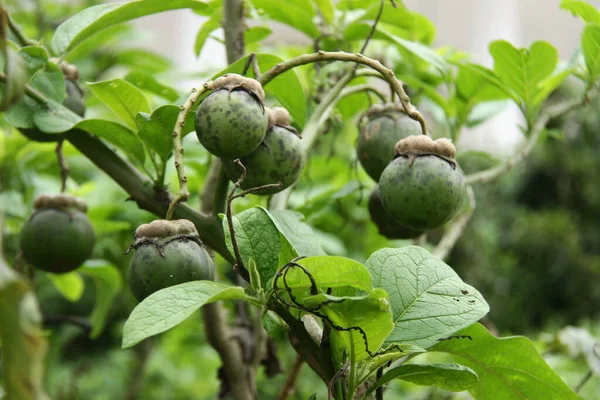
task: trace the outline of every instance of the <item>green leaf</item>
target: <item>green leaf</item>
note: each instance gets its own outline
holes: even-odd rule
[[[244,290],[240,287],[209,281],[193,281],[169,287],[154,293],[142,301],[131,313],[124,326],[122,348],[129,348],[147,338],[169,330],[185,320],[203,305],[222,300],[240,300],[245,298]]]
[[[199,56],[206,41],[210,34],[221,27],[221,21],[223,17],[222,7],[219,7],[210,18],[205,21],[202,25],[198,31],[195,42],[194,47],[195,56]]]
[[[243,264],[247,266],[252,258],[256,263],[263,287],[266,288],[267,283],[275,274],[279,267],[298,256],[296,251],[285,236],[279,229],[273,218],[267,210],[262,207],[255,207],[244,211],[232,217],[233,225]],[[223,226],[227,246],[230,252],[234,255],[227,219],[223,218]]]
[[[372,291],[372,280],[368,269],[360,263],[348,258],[337,256],[314,256],[301,259],[296,262],[304,267],[312,276],[318,287],[324,288],[351,287],[364,291]],[[287,273],[285,277],[287,287],[294,289],[307,289],[311,287],[311,283],[307,275],[299,268],[292,267]],[[283,290],[283,279],[279,280],[279,288]]]
[[[0,255],[0,341],[2,345],[2,354],[1,365],[3,373],[2,380],[7,399],[26,399],[49,400],[42,387],[43,383],[44,356],[47,346],[41,326],[42,317],[34,294],[23,278],[11,270]]]
[[[85,284],[81,276],[78,272],[74,271],[66,274],[54,274],[48,273],[47,276],[55,288],[68,300],[72,302],[77,302],[81,297],[85,288]]]
[[[5,66],[6,82],[2,84],[2,90],[0,98],[0,111],[5,111],[17,103],[23,98],[25,85],[28,79],[26,65],[21,55],[10,48],[3,52],[3,54],[5,61]]]
[[[255,42],[259,42],[268,37],[272,32],[271,28],[264,26],[255,26],[248,29],[244,32],[244,39],[246,44],[250,44]]]
[[[180,96],[176,90],[157,81],[151,73],[139,70],[135,70],[128,73],[124,79],[142,90],[146,90],[171,102],[175,102]]]
[[[452,354],[457,362],[473,369],[479,377],[479,384],[470,390],[471,394],[478,399],[495,400],[503,400],[508,398],[531,399],[578,399],[578,397],[548,365],[537,351],[531,341],[524,337],[512,337],[500,339],[493,336],[481,324],[475,324],[455,334],[463,338],[444,340],[432,347],[429,351],[437,351]]]
[[[263,88],[266,93],[275,97],[289,112],[300,129],[304,126],[306,115],[306,103],[303,89],[299,79],[294,70],[290,70],[279,75]],[[256,58],[260,69],[263,73],[284,60],[276,56],[268,54],[257,54]],[[241,74],[247,61],[248,55],[232,64],[224,70],[212,77],[214,79],[227,73],[236,73]],[[248,72],[248,76],[255,77],[251,68]]]
[[[380,347],[393,328],[392,315],[389,303],[388,295],[383,289],[376,289],[366,295],[353,297],[340,297],[323,294],[308,297],[304,299],[305,306],[312,308],[319,307],[319,313],[326,315],[336,328],[332,330],[332,347],[337,347],[336,352],[340,355],[345,351],[348,355],[354,342],[356,360],[363,360],[374,354]]]
[[[250,259],[248,264],[248,268],[250,279],[250,284],[251,288],[257,291],[261,289],[262,287],[261,279],[258,270],[256,263],[253,259]]]
[[[387,339],[387,342],[406,343],[426,348],[434,344],[438,339],[443,338],[479,320],[489,311],[489,307],[479,292],[472,287],[464,283],[452,269],[442,261],[434,257],[424,249],[416,246],[409,246],[397,249],[386,248],[373,253],[365,264],[373,277],[373,287],[385,289],[389,294],[394,318],[395,329]]]
[[[121,3],[103,4],[90,7],[85,9],[67,20],[57,27],[52,40],[52,46],[55,52],[64,56],[76,46],[91,36],[104,29],[117,24],[135,19],[140,17],[165,11],[186,8],[198,9],[207,7],[203,2],[192,0],[146,0]]]
[[[130,155],[141,164],[143,165],[145,160],[145,155],[143,145],[141,141],[134,132],[116,122],[112,121],[96,119],[86,119],[76,124],[73,128],[78,128],[84,130],[102,138],[115,145],[119,148],[123,150],[125,154]]]
[[[584,28],[582,36],[581,43],[582,51],[584,56],[590,79],[590,83],[595,82],[600,72],[600,25],[589,25]]]
[[[93,94],[122,120],[128,128],[134,131],[137,129],[135,117],[138,112],[143,112],[150,113],[151,109],[148,100],[142,91],[127,81],[120,79],[91,83],[87,84]]]
[[[574,15],[580,17],[584,22],[592,24],[600,24],[600,12],[592,5],[585,1],[569,0],[562,0],[560,6],[561,8],[570,12]]]
[[[333,22],[334,14],[334,7],[331,0],[314,0],[314,2],[318,8],[325,21],[330,24]]]
[[[272,211],[271,213],[280,229],[289,240],[300,256],[304,256],[325,255],[325,251],[322,248],[319,241],[311,227],[302,221],[304,217],[301,213],[288,210]]]
[[[301,32],[305,33],[311,39],[321,35],[314,22],[315,13],[310,0],[290,0],[283,4],[269,0],[251,0],[251,2],[256,8],[261,10],[268,15],[269,19],[275,20],[294,28]]]
[[[549,43],[542,41],[538,41],[532,44],[530,49],[517,49],[510,43],[504,40],[500,40],[491,43],[489,48],[491,54],[494,59],[494,70],[502,82],[511,89],[521,100],[527,108],[533,107],[535,103],[534,100],[540,91],[539,84],[554,71],[558,61],[558,54],[555,48]]]
[[[48,99],[46,102],[46,108],[34,108],[33,121],[34,125],[38,127],[42,132],[49,133],[62,133],[70,129],[82,120],[79,116],[58,102]]]
[[[538,85],[539,91],[536,95],[533,100],[535,105],[538,106],[542,104],[554,90],[560,86],[571,74],[574,68],[567,68],[548,77],[542,81]]]
[[[144,71],[147,73],[154,74],[163,72],[171,68],[172,64],[171,60],[162,55],[153,52],[149,50],[134,48],[132,49],[124,49],[116,51],[113,56],[115,64],[125,65],[129,67],[133,70]]]
[[[458,364],[404,364],[386,371],[386,373],[370,387],[366,394],[367,395],[374,392],[378,388],[395,379],[400,379],[415,384],[423,386],[435,386],[448,391],[457,392],[464,391],[478,384],[478,376],[472,369]]]
[[[62,103],[66,96],[66,92],[64,76],[60,68],[55,63],[47,63],[46,65],[37,71],[32,77],[30,81],[30,85],[39,90],[47,97],[60,103]]]
[[[82,273],[92,278],[95,284],[96,292],[96,297],[93,309],[90,318],[92,329],[90,336],[93,340],[100,335],[104,329],[108,313],[123,284],[120,272],[117,267],[102,260],[89,260],[78,270]]]

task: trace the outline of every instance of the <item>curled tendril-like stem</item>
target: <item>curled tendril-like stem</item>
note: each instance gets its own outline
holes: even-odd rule
[[[232,189],[229,194],[226,204],[226,216],[228,224],[232,246],[234,252],[235,262],[234,268],[240,275],[245,280],[249,282],[250,280],[249,272],[245,266],[239,248],[233,225],[233,220],[231,207],[233,200],[247,195],[253,193],[268,189],[277,188],[281,188],[282,184],[280,183],[264,185],[245,190],[237,194],[235,193],[240,187],[247,175],[246,168],[239,159],[233,161],[241,168],[242,172],[238,180],[234,184]]]

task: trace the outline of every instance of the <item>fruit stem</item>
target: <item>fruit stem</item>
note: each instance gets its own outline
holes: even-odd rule
[[[61,138],[57,143],[56,149],[57,159],[60,171],[61,179],[61,193],[64,193],[66,189],[66,183],[68,178],[69,170],[68,166],[64,157],[62,149],[63,149],[64,138]]]
[[[420,123],[423,134],[427,135],[427,129],[425,119],[411,103],[410,98],[403,89],[403,83],[396,78],[394,72],[390,69],[384,66],[380,61],[367,57],[360,53],[332,52],[319,51],[315,53],[301,55],[278,64],[261,75],[259,81],[263,87],[280,74],[299,66],[322,61],[340,61],[353,62],[367,66],[377,71],[389,82],[393,92],[397,93],[401,103],[407,115]]]
[[[370,92],[374,94],[384,103],[386,102],[386,96],[382,92],[375,88],[366,84],[361,85],[357,85],[348,87],[343,90],[340,94],[340,99],[346,96],[361,92]]]
[[[180,109],[172,134],[173,138],[174,162],[179,181],[179,191],[170,204],[166,216],[167,221],[171,219],[175,208],[179,203],[187,201],[190,195],[187,184],[187,177],[185,173],[182,142],[182,131],[185,124],[185,120],[189,112],[200,96],[208,90],[212,90],[212,81],[206,81],[199,90],[193,88],[190,95]]]

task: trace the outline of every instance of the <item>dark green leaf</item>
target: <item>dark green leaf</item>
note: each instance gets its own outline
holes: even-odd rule
[[[154,293],[142,301],[131,313],[124,326],[122,348],[129,348],[147,338],[169,330],[185,320],[203,305],[222,300],[238,300],[245,299],[244,290],[238,286],[233,286],[211,281],[193,281],[165,288]]]
[[[314,256],[298,260],[297,263],[303,266],[312,276],[318,287],[324,288],[351,287],[364,291],[372,291],[372,281],[368,270],[360,263],[348,258],[336,256]],[[311,282],[306,274],[302,269],[293,266],[287,273],[285,279],[287,287],[291,289],[307,289],[311,287]],[[283,289],[283,279],[280,279],[278,283],[280,289]]]
[[[273,218],[267,210],[262,207],[254,207],[233,216],[232,221],[238,245],[244,265],[248,265],[251,258],[256,262],[263,286],[266,287],[267,282],[274,276],[279,267],[298,256],[296,251],[285,236],[279,229]],[[223,225],[227,246],[230,252],[234,255],[227,219],[223,218]]]
[[[303,214],[294,211],[286,210],[276,211],[271,213],[275,219],[280,229],[286,236],[297,251],[300,256],[326,255],[320,244],[318,239],[310,226],[302,221],[304,218]]]
[[[466,390],[478,384],[478,376],[472,369],[458,364],[404,364],[386,371],[386,373],[369,388],[368,394],[373,392],[378,388],[395,379],[399,379],[407,381],[411,383],[423,386],[435,386],[449,391],[458,392]]]
[[[353,297],[340,297],[323,294],[308,297],[304,299],[305,306],[312,308],[319,307],[319,312],[327,316],[336,329],[332,330],[332,346],[337,347],[336,352],[349,354],[353,341],[357,360],[362,360],[367,358],[378,350],[393,328],[392,316],[387,292],[381,289],[376,289],[366,295]]]
[[[89,260],[84,266],[79,269],[80,272],[91,277],[94,281],[96,289],[96,297],[93,310],[90,319],[92,327],[91,338],[97,338],[103,331],[108,313],[115,299],[119,293],[122,286],[122,279],[119,270],[113,265],[101,260]]]
[[[91,83],[87,84],[93,94],[122,120],[129,129],[136,131],[137,127],[135,117],[138,112],[150,113],[151,109],[148,100],[142,91],[127,81],[120,79]]]
[[[582,51],[584,56],[590,79],[590,83],[594,82],[600,74],[600,25],[589,25],[584,28],[582,36],[581,43]]]
[[[130,72],[126,75],[125,80],[131,83],[135,86],[143,90],[146,90],[171,102],[175,101],[180,97],[176,90],[157,81],[151,73],[139,70],[135,70]]]
[[[429,350],[451,353],[457,362],[473,369],[479,377],[479,384],[470,390],[475,398],[489,400],[503,400],[508,398],[531,399],[551,399],[574,400],[579,398],[548,365],[537,351],[531,341],[524,337],[512,337],[500,339],[493,336],[481,324],[475,324],[455,334],[459,337],[441,341]]]
[[[275,97],[289,112],[294,119],[299,128],[303,128],[306,117],[306,107],[305,98],[302,86],[294,70],[291,70],[279,75],[264,88],[267,94]],[[257,54],[256,57],[261,72],[263,72],[284,61],[284,60],[276,56],[268,54]],[[214,76],[213,79],[227,73],[236,73],[241,74],[247,61],[247,57],[243,57],[225,69]],[[248,72],[248,76],[254,77],[252,67]]]
[[[115,145],[119,148],[123,150],[125,154],[133,156],[140,164],[143,164],[145,160],[145,155],[143,145],[139,138],[132,131],[121,125],[112,121],[96,119],[87,119],[78,123],[75,127],[84,130],[102,138]]]
[[[64,55],[86,39],[98,32],[113,25],[128,21],[144,16],[170,10],[185,8],[191,8],[195,9],[207,7],[203,2],[192,0],[146,0],[130,2],[105,4],[93,6],[85,9],[61,24],[55,31],[52,41],[52,46],[56,53]]]
[[[394,319],[395,329],[387,339],[388,342],[415,344],[423,349],[433,345],[436,341],[478,321],[489,311],[489,307],[479,292],[472,287],[464,283],[452,269],[442,261],[434,257],[424,249],[416,246],[408,246],[398,249],[386,248],[373,253],[365,265],[371,271],[374,287],[384,289],[389,293]]]
[[[571,0],[562,0],[560,6],[562,8],[581,18],[584,22],[592,24],[600,24],[600,12],[592,5],[585,1]]]

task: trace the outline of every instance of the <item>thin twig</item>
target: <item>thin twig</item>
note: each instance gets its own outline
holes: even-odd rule
[[[183,158],[184,150],[182,146],[182,131],[185,124],[185,120],[190,110],[201,95],[208,90],[212,89],[212,82],[208,81],[198,90],[194,88],[192,89],[191,94],[181,107],[172,133],[173,138],[174,156],[175,160],[174,162],[179,181],[179,191],[170,204],[166,216],[167,221],[171,219],[175,208],[178,203],[187,201],[190,195],[187,184],[187,177],[185,173],[184,162]]]
[[[367,37],[360,51],[361,54],[364,54],[368,45],[374,34],[376,30],[376,27],[381,17],[384,7],[385,0],[381,0],[380,2],[380,6],[377,14],[368,36]],[[358,66],[354,67],[357,68]]]
[[[579,393],[585,384],[590,380],[593,375],[592,369],[591,371],[590,369],[587,373],[578,384],[575,389],[574,388],[575,393]]]
[[[242,75],[246,75],[248,70],[250,66],[252,66],[255,80],[259,80],[261,75],[260,70],[260,69],[256,55],[256,53],[252,53],[249,55],[243,70]]]
[[[450,224],[449,228],[445,233],[440,241],[432,252],[434,256],[442,260],[446,258],[452,250],[458,240],[462,235],[468,224],[476,208],[476,198],[472,187],[469,184],[466,188],[466,192],[469,204],[468,209],[453,220]]]
[[[66,189],[66,185],[69,173],[69,169],[65,157],[64,159],[63,150],[64,137],[57,142],[56,151],[57,158],[60,171],[61,179],[61,193],[64,193]]]
[[[46,107],[48,107],[48,103],[46,98],[45,95],[38,91],[38,90],[27,84],[25,84],[24,87],[24,91],[26,95],[27,95],[40,104]],[[8,78],[7,77],[5,73],[1,72],[0,73],[0,81],[5,82],[6,82]]]
[[[409,117],[419,122],[421,126],[423,134],[427,134],[426,122],[424,118],[414,106],[410,102],[410,98],[404,90],[402,82],[397,79],[393,71],[383,65],[380,61],[369,58],[359,53],[331,52],[319,51],[315,53],[302,55],[283,62],[276,65],[261,76],[259,82],[264,86],[278,75],[298,66],[321,61],[340,61],[353,62],[367,66],[377,71],[389,82],[393,92],[397,93],[401,103]]]
[[[286,400],[295,393],[295,388],[296,382],[303,365],[304,365],[304,361],[302,357],[298,355],[295,360],[290,370],[287,378],[283,388],[278,397],[278,400]]]
[[[540,136],[546,125],[550,120],[568,112],[586,103],[586,100],[576,99],[571,99],[547,108],[540,116],[530,130],[528,139],[523,148],[517,154],[510,158],[500,165],[466,176],[465,181],[468,185],[480,183],[488,183],[498,178],[518,165],[525,160],[535,147]]]

